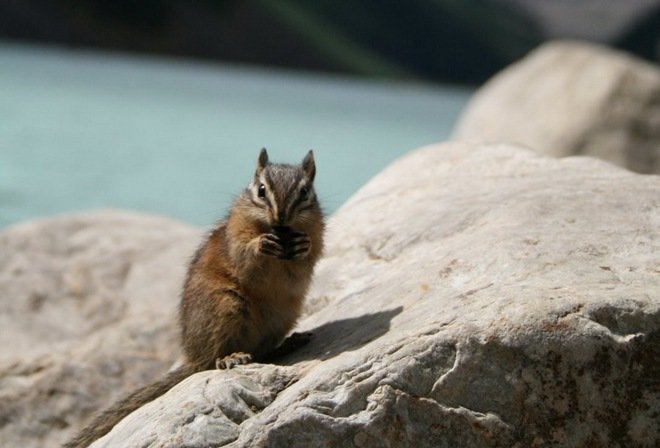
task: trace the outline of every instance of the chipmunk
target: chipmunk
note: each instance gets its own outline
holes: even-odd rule
[[[284,340],[300,315],[302,304],[312,277],[313,269],[322,252],[323,246],[324,218],[314,190],[315,164],[313,152],[309,151],[300,165],[274,164],[269,162],[267,150],[262,148],[252,181],[234,202],[225,221],[221,222],[197,251],[189,267],[183,290],[179,311],[184,363],[165,377],[135,391],[100,414],[64,447],[85,447],[108,432],[126,415],[148,402],[153,400],[193,373],[213,368],[224,369],[253,361],[268,361],[285,354],[309,341],[311,334],[295,333]]]

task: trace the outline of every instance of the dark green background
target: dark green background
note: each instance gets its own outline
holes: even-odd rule
[[[545,40],[552,38],[579,37],[599,41],[631,51],[648,59],[658,59],[660,48],[660,2],[649,0],[606,1],[589,0],[557,1],[554,5],[548,0],[415,0],[399,1],[377,0],[348,1],[328,0],[212,0],[196,1],[174,0],[0,0],[0,37],[62,44],[77,47],[91,47],[193,57],[244,63],[356,74],[374,77],[414,79],[475,84],[480,83]],[[611,33],[598,32],[610,28],[616,21],[620,22]],[[544,18],[537,13],[551,11]]]

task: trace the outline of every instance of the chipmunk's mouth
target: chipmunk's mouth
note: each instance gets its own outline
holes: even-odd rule
[[[278,237],[284,245],[289,245],[294,236],[294,231],[291,227],[287,226],[273,226],[272,229],[273,231]]]
[[[296,233],[291,227],[287,226],[273,226],[272,230],[279,239],[283,249],[284,249],[281,259],[292,259],[294,255],[294,238]]]

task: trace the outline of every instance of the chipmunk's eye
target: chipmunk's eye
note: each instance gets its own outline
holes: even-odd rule
[[[258,197],[263,198],[264,198],[266,193],[266,189],[264,184],[260,184],[258,188]]]
[[[307,199],[308,195],[309,195],[309,191],[308,187],[304,186],[300,189],[300,198],[303,200]]]

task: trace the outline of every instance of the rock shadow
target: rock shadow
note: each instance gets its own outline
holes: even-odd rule
[[[361,316],[328,322],[312,329],[303,328],[299,331],[311,331],[314,335],[308,344],[277,360],[277,363],[286,365],[305,360],[326,360],[346,351],[355,350],[380,337],[389,331],[392,319],[403,311],[403,307],[399,306],[392,309],[374,313],[365,314]]]

